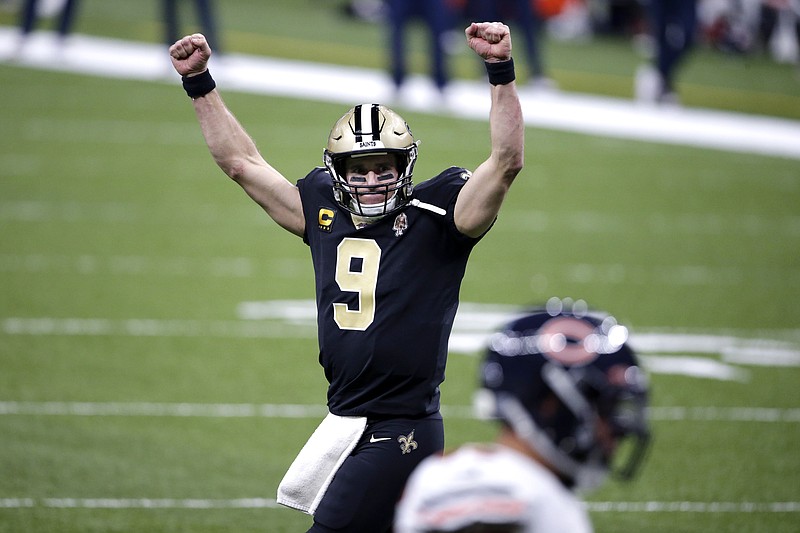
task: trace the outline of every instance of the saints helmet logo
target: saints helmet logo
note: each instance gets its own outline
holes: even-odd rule
[[[406,454],[410,453],[419,446],[415,440],[414,442],[414,430],[410,434],[406,436],[402,435],[397,439],[400,444],[402,454]]]

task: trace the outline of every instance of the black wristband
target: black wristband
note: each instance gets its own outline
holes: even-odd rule
[[[207,68],[205,71],[197,75],[189,77],[185,76],[182,77],[183,88],[184,88],[188,96],[193,99],[204,96],[216,88],[216,84]]]
[[[505,85],[515,80],[515,74],[513,58],[508,60],[499,62],[485,62],[485,66],[488,76],[489,83],[493,85]]]

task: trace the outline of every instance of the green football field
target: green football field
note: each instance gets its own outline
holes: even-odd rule
[[[307,246],[278,227],[212,164],[188,101],[178,84],[42,71],[7,62],[0,64],[0,415],[0,531],[121,532],[306,531],[309,517],[275,505],[277,482],[325,412],[325,381],[318,363],[313,316],[313,278]],[[798,532],[800,520],[800,160],[529,127],[526,133],[526,167],[513,187],[498,223],[474,251],[463,285],[462,304],[443,390],[448,447],[493,437],[494,427],[469,415],[481,338],[512,311],[554,296],[578,298],[610,312],[626,325],[651,377],[654,442],[641,475],[630,484],[611,483],[586,497],[597,532]],[[380,66],[377,33],[364,30],[373,51],[360,51],[351,22],[335,18],[331,2],[272,2],[267,14],[259,2],[240,0],[220,17],[229,29],[229,50],[253,53],[265,48],[283,57]],[[268,160],[294,181],[320,162],[328,128],[346,109],[341,104],[232,92],[224,95]],[[701,49],[685,74],[687,104],[799,119],[800,90],[790,67],[754,57],[738,62]],[[417,182],[452,164],[473,168],[487,156],[487,123],[444,115],[403,112],[422,143]],[[554,73],[562,87],[625,98],[635,58],[619,42],[601,42],[580,51],[556,42],[551,47]],[[157,43],[156,3],[86,2],[77,32]],[[308,16],[301,35],[288,36],[287,27],[298,28],[299,12]],[[0,24],[13,24],[13,15],[4,11]]]

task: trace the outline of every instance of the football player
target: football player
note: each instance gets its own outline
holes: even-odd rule
[[[589,517],[574,491],[586,491],[601,484],[609,472],[630,480],[640,464],[649,440],[646,412],[648,385],[635,355],[627,343],[627,329],[610,316],[589,312],[584,305],[564,306],[562,300],[552,299],[546,308],[536,310],[510,323],[491,338],[481,369],[481,388],[475,399],[480,412],[501,421],[497,440],[490,444],[467,444],[448,454],[425,459],[410,478],[397,512],[396,533],[466,532],[523,533],[580,533],[592,531]]]
[[[420,184],[411,183],[419,146],[404,119],[383,104],[356,104],[333,125],[323,156],[324,166],[315,168],[295,185],[265,161],[246,132],[225,105],[206,66],[212,52],[203,34],[188,35],[170,47],[171,59],[192,102],[209,149],[218,166],[282,227],[303,239],[310,249],[315,272],[318,324],[319,358],[328,382],[329,414],[302,450],[279,487],[279,502],[314,515],[311,531],[383,532],[391,530],[395,506],[409,474],[423,458],[444,449],[443,421],[439,411],[439,385],[443,381],[448,342],[458,303],[460,286],[471,250],[492,226],[506,194],[523,165],[524,126],[516,88],[509,28],[501,23],[472,23],[465,31],[469,47],[485,60],[491,103],[489,118],[491,149],[489,158],[472,171],[454,166]]]

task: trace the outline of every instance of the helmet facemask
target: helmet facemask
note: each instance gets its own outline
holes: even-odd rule
[[[414,141],[408,126],[400,116],[384,106],[376,104],[364,104],[354,107],[333,126],[323,157],[325,166],[332,177],[334,198],[345,209],[358,216],[367,218],[380,217],[402,208],[411,200],[413,190],[412,177],[417,155],[418,141]],[[352,159],[375,155],[394,155],[397,177],[375,185],[349,183],[346,174],[347,163]],[[383,202],[366,204],[361,199],[363,194],[383,194]]]
[[[533,415],[544,426],[550,428],[549,434],[554,437],[558,450],[575,461],[577,467],[571,472],[565,472],[577,488],[588,491],[600,485],[608,475],[620,480],[629,480],[635,475],[649,445],[649,430],[647,426],[647,388],[644,376],[639,367],[625,363],[603,370],[591,365],[568,368],[548,361],[542,368],[543,379],[561,404],[557,418],[548,420]],[[608,434],[605,439],[600,437],[600,430]]]

